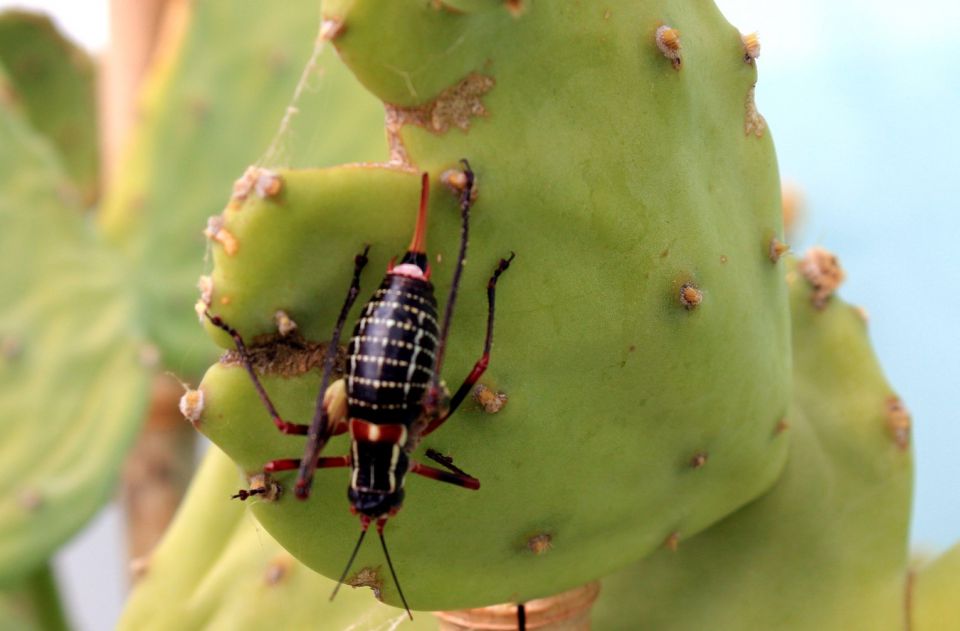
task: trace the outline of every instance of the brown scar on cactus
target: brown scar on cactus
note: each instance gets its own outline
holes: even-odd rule
[[[777,263],[780,259],[780,258],[790,250],[790,246],[774,236],[770,241],[768,248],[768,256],[772,263]]]
[[[473,398],[479,405],[482,410],[488,414],[496,414],[505,406],[508,400],[508,396],[504,392],[495,391],[483,384],[477,384],[473,391]]]
[[[400,134],[403,127],[407,125],[419,126],[436,135],[444,135],[453,125],[465,133],[470,129],[472,118],[485,117],[490,114],[482,102],[482,97],[496,85],[493,77],[477,73],[471,73],[455,85],[443,90],[438,96],[427,103],[414,107],[404,107],[387,103],[385,107],[386,113],[386,129],[390,151],[390,162],[403,165],[412,164]]]
[[[774,435],[778,436],[784,433],[790,428],[790,424],[787,418],[780,418],[774,428]]]
[[[886,399],[887,428],[890,434],[898,448],[902,451],[907,450],[910,444],[911,416],[899,397],[892,395]]]
[[[666,537],[663,544],[666,548],[672,552],[676,552],[678,550],[680,539],[680,535],[679,531],[673,531]]]
[[[322,369],[327,344],[307,341],[295,333],[284,337],[278,335],[257,337],[254,344],[247,347],[247,354],[255,370],[260,374],[268,374],[289,377],[301,375],[310,371]],[[243,363],[237,350],[227,350],[219,359],[220,365],[243,367]],[[342,375],[345,363],[346,349],[342,345],[338,349],[335,359],[333,377],[338,378]]]
[[[814,247],[809,249],[804,257],[798,264],[798,270],[812,287],[811,301],[814,307],[819,310],[824,309],[829,299],[836,291],[845,279],[845,273],[841,267],[837,257],[822,247]]]
[[[703,297],[702,291],[692,282],[686,282],[681,285],[679,292],[679,300],[686,310],[692,310],[696,308],[702,303]]]
[[[207,226],[204,231],[204,234],[209,240],[220,243],[228,256],[233,256],[238,250],[239,244],[235,236],[224,227],[224,218],[220,215],[216,215],[208,218]]]
[[[688,463],[690,467],[695,470],[702,468],[707,463],[709,455],[706,451],[698,451],[689,459]]]
[[[748,64],[753,64],[760,55],[761,47],[758,35],[759,34],[755,32],[741,35],[744,48],[744,61]]]
[[[383,585],[383,580],[379,574],[379,568],[367,567],[363,567],[355,574],[344,582],[354,588],[361,587],[369,587],[378,601],[382,601],[381,593]]]
[[[553,546],[552,540],[553,538],[551,534],[547,533],[540,533],[529,538],[526,545],[527,549],[535,555],[541,555],[551,550]]]
[[[745,114],[744,131],[746,136],[753,135],[758,138],[762,137],[766,128],[766,122],[764,118],[758,111],[755,101],[755,84],[748,89],[745,101]]]
[[[680,71],[682,64],[680,35],[679,31],[667,25],[663,24],[658,27],[655,33],[655,42],[657,47],[666,58],[670,60],[674,70]]]

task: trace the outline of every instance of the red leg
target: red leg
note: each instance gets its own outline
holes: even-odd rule
[[[218,316],[211,315],[208,310],[203,313],[212,324],[228,333],[233,339],[242,362],[251,379],[259,397],[271,416],[272,421],[280,432],[291,435],[306,435],[309,429],[309,425],[291,423],[283,420],[280,416],[269,396],[265,390],[256,373],[249,358],[249,354],[241,336],[238,331],[226,323]]]
[[[283,471],[296,470],[300,468],[301,459],[278,459],[267,462],[263,469],[265,473],[273,473]],[[321,457],[316,460],[316,468],[325,468],[350,467],[350,458],[347,456],[340,456],[336,457]]]
[[[434,431],[444,423],[457,409],[470,391],[488,367],[493,338],[495,303],[495,293],[497,281],[502,273],[507,270],[515,255],[513,253],[506,259],[501,259],[497,267],[488,282],[487,288],[488,300],[488,314],[486,334],[482,356],[476,363],[467,377],[452,397],[446,412],[430,422],[420,435],[422,437]],[[433,395],[438,397],[438,392]]]
[[[416,474],[436,480],[460,486],[467,489],[476,490],[480,488],[480,481],[470,476],[456,474],[415,462],[414,461],[409,471]]]

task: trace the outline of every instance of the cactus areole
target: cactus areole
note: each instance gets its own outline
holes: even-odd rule
[[[383,550],[404,608],[410,613],[396,577],[383,534],[387,519],[398,512],[403,502],[405,475],[409,472],[476,491],[480,481],[454,466],[451,458],[429,450],[426,455],[446,467],[447,471],[412,461],[409,456],[423,438],[438,428],[455,412],[489,364],[493,327],[496,282],[514,258],[502,259],[488,283],[488,318],[483,354],[452,398],[446,398],[440,379],[443,357],[468,243],[469,211],[473,196],[474,174],[464,159],[459,195],[462,223],[457,272],[452,282],[441,329],[437,320],[437,307],[426,250],[427,210],[430,177],[423,173],[419,210],[413,239],[398,265],[391,259],[385,278],[365,306],[349,344],[346,379],[330,384],[339,335],[360,288],[360,275],[367,262],[368,247],[356,257],[353,280],[326,352],[320,394],[311,426],[284,421],[257,376],[241,335],[219,317],[206,312],[208,320],[234,337],[238,353],[276,427],[284,434],[308,435],[304,458],[271,460],[264,467],[264,474],[299,469],[295,490],[297,498],[307,500],[316,468],[350,467],[351,474],[348,492],[351,512],[360,517],[361,533],[337,586],[343,583],[371,523],[375,522]],[[331,436],[350,431],[350,455],[338,457],[318,456]],[[253,496],[270,494],[270,483],[239,492],[235,497],[244,500]]]
[[[765,492],[781,473],[789,440],[775,433],[790,401],[789,314],[782,262],[770,257],[772,240],[784,241],[777,167],[770,132],[754,100],[759,59],[747,64],[744,40],[712,4],[653,0],[611,0],[605,3],[529,2],[505,4],[499,0],[326,0],[322,6],[325,35],[357,80],[384,105],[389,161],[310,169],[271,167],[264,187],[241,186],[209,229],[214,264],[200,301],[248,340],[261,383],[285,418],[309,419],[316,413],[322,349],[341,310],[350,258],[367,242],[371,266],[387,266],[390,253],[405,252],[423,171],[430,174],[429,272],[443,310],[443,295],[458,285],[457,314],[441,359],[447,375],[468,375],[474,366],[490,313],[484,291],[498,248],[516,250],[523,260],[499,288],[495,357],[479,383],[488,403],[467,399],[443,430],[425,434],[399,421],[350,412],[344,379],[342,415],[362,419],[329,441],[324,454],[377,464],[356,483],[388,491],[390,471],[398,488],[404,459],[429,463],[428,450],[450,455],[484,487],[470,494],[447,484],[406,484],[406,510],[389,517],[389,505],[398,497],[378,493],[365,510],[373,525],[387,509],[390,545],[411,609],[448,610],[530,601],[576,588],[650,554],[669,540],[682,543]],[[253,476],[272,458],[300,459],[305,466],[303,437],[280,434],[267,421],[243,367],[233,353],[208,371],[201,385],[205,406],[196,426]],[[306,565],[336,580],[357,537],[356,522],[344,509],[340,484],[313,484],[309,503],[289,492],[273,502],[261,493],[250,509],[270,535]],[[402,605],[378,545],[359,549],[349,585],[375,585],[386,604]],[[469,212],[472,265],[460,266],[460,196],[440,193],[464,178],[457,160],[469,156],[479,192]],[[389,388],[356,382],[360,378],[414,385],[427,379],[423,408],[430,409],[433,376],[415,372],[413,381],[386,369],[388,355],[363,352],[385,360],[384,370],[358,363],[354,386],[383,397]],[[400,258],[385,290],[412,287],[428,268]],[[290,470],[272,474],[272,483],[293,490],[309,476]],[[656,37],[662,24],[675,30],[667,39],[683,63],[664,56]],[[208,330],[225,349],[236,344],[208,322]],[[393,448],[413,437],[423,441],[411,451]],[[331,413],[338,385],[327,391]]]

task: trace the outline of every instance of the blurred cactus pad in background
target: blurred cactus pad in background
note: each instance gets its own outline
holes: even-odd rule
[[[170,1],[136,103],[136,121],[111,169],[100,169],[93,61],[40,17],[21,12],[0,13],[0,280],[0,404],[6,489],[0,496],[0,615],[17,629],[71,629],[49,570],[51,557],[107,502],[131,469],[120,470],[138,432],[147,446],[179,399],[180,429],[193,427],[212,442],[175,519],[129,527],[167,533],[132,559],[132,585],[120,629],[505,629],[577,629],[755,629],[960,630],[960,557],[956,548],[935,560],[910,560],[908,544],[913,472],[911,415],[871,350],[865,313],[837,296],[846,275],[837,256],[821,248],[792,253],[791,204],[782,191],[771,128],[756,104],[760,40],[730,24],[711,1],[613,0],[604,3],[533,0],[337,0],[260,3]],[[243,337],[255,370],[285,421],[307,424],[314,415],[325,353],[343,370],[343,350],[327,348],[359,251],[371,249],[342,344],[392,259],[402,255],[413,231],[423,172],[430,176],[426,250],[441,310],[451,285],[461,235],[458,189],[465,157],[476,175],[467,255],[442,376],[454,391],[484,350],[489,276],[502,257],[517,255],[497,287],[496,329],[489,367],[456,416],[411,448],[414,461],[440,451],[482,483],[476,492],[409,475],[404,505],[383,530],[412,621],[380,544],[364,540],[337,600],[329,600],[361,531],[346,496],[348,469],[318,470],[307,502],[294,497],[295,471],[262,476],[266,462],[303,456],[305,437],[278,433],[231,339],[203,314],[219,316]],[[176,499],[178,470],[193,467],[192,446],[181,442],[144,470]],[[322,456],[350,456],[349,434],[326,444]],[[230,496],[259,484],[270,491],[242,502]]]

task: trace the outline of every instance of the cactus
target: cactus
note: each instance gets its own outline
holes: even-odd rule
[[[786,293],[780,266],[769,259],[770,240],[780,235],[779,190],[772,145],[751,102],[756,66],[747,62],[742,38],[712,6],[676,8],[651,2],[613,2],[608,8],[532,5],[518,14],[498,3],[357,2],[324,4],[325,33],[361,82],[387,105],[391,164],[274,171],[274,193],[244,189],[211,225],[215,266],[208,306],[269,356],[267,383],[285,418],[307,423],[317,394],[316,345],[326,340],[348,283],[353,254],[370,242],[372,262],[363,292],[369,292],[388,259],[402,251],[413,224],[420,169],[436,181],[466,155],[479,176],[470,257],[449,347],[447,379],[460,379],[479,353],[486,313],[483,285],[497,259],[515,249],[518,258],[500,290],[496,346],[486,385],[510,398],[496,416],[466,410],[423,444],[449,454],[484,485],[475,495],[416,479],[407,486],[407,506],[389,526],[392,547],[413,608],[445,609],[535,598],[574,587],[651,553],[673,532],[689,538],[766,490],[781,470],[787,445],[773,430],[787,411],[790,358]],[[253,506],[259,521],[303,562],[328,576],[338,577],[358,530],[343,498],[346,476],[324,471],[308,504],[298,503],[289,495]],[[242,369],[229,363],[213,367],[202,382],[206,405],[196,424],[252,475],[269,459],[301,456],[302,439],[277,435]],[[437,287],[447,288],[459,235],[455,197],[438,184],[432,190],[429,244]],[[661,53],[656,32],[665,21],[679,31],[681,64]],[[303,340],[278,344],[276,313],[281,310],[296,323]],[[372,545],[361,550],[356,568],[381,566],[381,550]],[[553,542],[547,554],[531,553],[529,541],[546,536]],[[330,444],[327,454],[346,453],[341,439]],[[386,602],[399,604],[391,584],[382,593]],[[215,330],[219,344],[232,348],[229,338]]]
[[[35,133],[22,117],[0,104],[0,249],[6,263],[0,267],[0,404],[0,474],[8,483],[0,497],[0,585],[12,584],[36,570],[109,499],[119,466],[145,404],[147,375],[141,363],[129,282],[115,256],[89,231],[60,162],[50,143]]]
[[[788,273],[777,169],[769,131],[753,100],[759,42],[734,30],[711,4],[615,0],[602,5],[511,0],[324,0],[318,40],[313,1],[274,7],[207,0],[189,4],[142,97],[143,121],[94,225],[86,225],[77,188],[96,177],[84,144],[59,143],[56,131],[67,115],[53,91],[88,94],[85,71],[64,67],[62,48],[45,85],[0,78],[0,252],[21,264],[0,270],[0,451],[9,492],[0,495],[0,618],[22,628],[64,626],[50,598],[49,555],[104,502],[145,401],[150,363],[193,377],[213,359],[189,305],[200,273],[200,308],[237,327],[285,420],[308,423],[318,394],[319,368],[359,250],[372,245],[363,298],[411,235],[421,171],[432,177],[428,245],[441,307],[450,285],[460,228],[455,191],[460,158],[469,158],[478,176],[469,252],[444,375],[454,388],[479,354],[487,313],[483,286],[498,259],[515,250],[518,258],[500,286],[493,362],[471,401],[412,455],[436,448],[483,482],[477,493],[412,478],[405,507],[386,528],[395,565],[412,608],[437,610],[529,601],[604,579],[594,628],[935,628],[953,623],[957,551],[908,572],[905,547],[910,477],[910,419],[877,368],[856,312],[833,295],[842,273],[833,256],[818,250],[796,271]],[[247,475],[213,448],[168,538],[144,564],[121,629],[300,627],[370,629],[397,626],[405,614],[352,589],[326,602],[359,532],[346,500],[344,471],[318,472],[309,503],[292,498],[293,473],[276,475],[272,493],[243,505],[228,496],[251,485],[267,460],[303,455],[303,438],[276,433],[225,333],[205,323],[207,333],[227,352],[180,407]],[[368,540],[346,582],[371,587],[390,606],[402,604],[380,548]],[[15,47],[11,35],[0,37],[0,59],[13,63],[42,40]],[[323,455],[348,454],[346,435],[328,444]],[[436,629],[435,619],[419,614],[405,628]],[[223,213],[205,221],[234,184]]]
[[[598,629],[618,629],[633,625],[665,630],[754,628],[879,630],[906,628],[907,542],[912,479],[908,416],[884,378],[869,345],[861,312],[833,296],[819,309],[812,299],[822,297],[823,284],[812,285],[794,271],[791,275],[794,369],[794,402],[782,428],[792,439],[787,467],[771,491],[674,550],[663,549],[629,569],[605,579],[594,619]],[[820,250],[805,258],[806,267],[823,258]]]
[[[63,164],[84,204],[91,204],[96,198],[99,185],[96,108],[95,104],[94,65],[88,54],[61,35],[48,17],[17,10],[0,12],[0,60],[10,72],[9,78],[28,119],[35,130],[48,138],[62,157]]]

